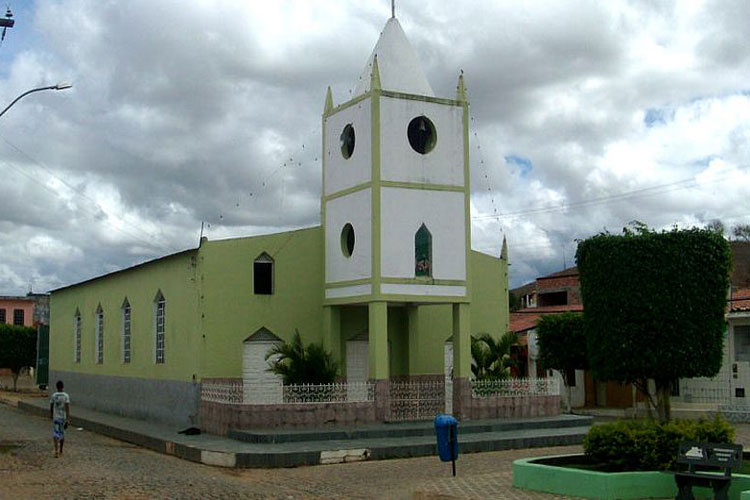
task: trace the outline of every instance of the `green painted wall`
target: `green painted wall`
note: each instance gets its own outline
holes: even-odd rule
[[[254,237],[207,242],[200,248],[199,267],[202,293],[201,344],[201,372],[203,377],[241,377],[243,341],[262,326],[284,340],[290,340],[297,328],[304,343],[322,341],[323,305],[323,262],[324,257],[323,232],[321,227]],[[264,251],[274,259],[274,293],[270,295],[253,295],[253,261]]]
[[[533,463],[541,457],[514,460],[513,467],[513,485],[518,488],[573,497],[598,499],[674,498],[677,493],[674,475],[668,472],[651,471],[607,473]],[[745,498],[742,493],[750,488],[750,476],[739,474],[733,474],[728,497],[733,500]],[[696,487],[693,491],[697,498],[713,498],[713,493],[710,488]]]
[[[196,260],[197,251],[189,251],[170,256],[121,272],[53,292],[50,301],[50,369],[54,371],[72,371],[94,374],[189,381],[194,373],[198,375],[198,354],[199,350],[198,331],[198,295]],[[160,289],[166,300],[165,341],[165,364],[154,363],[154,298]],[[131,363],[121,363],[122,305],[126,296],[131,306]],[[95,313],[100,303],[104,313],[104,363],[95,364]],[[74,315],[77,307],[81,314],[81,363],[74,363]]]
[[[475,335],[481,332],[486,332],[498,337],[508,331],[509,323],[507,267],[507,261],[474,251],[471,252],[472,288],[471,317],[471,334]],[[419,309],[419,339],[417,340],[418,350],[412,354],[412,365],[415,369],[414,374],[442,374],[444,369],[444,344],[452,335],[452,305],[422,305]]]
[[[507,332],[509,328],[508,275],[508,261],[475,251],[471,251],[472,263],[472,283],[471,328],[472,334],[487,332],[493,335],[501,335]]]
[[[214,241],[203,241],[199,249],[170,256],[54,292],[51,299],[50,365],[53,370],[122,376],[190,381],[194,373],[198,380],[205,377],[240,377],[242,372],[243,341],[260,327],[266,327],[282,339],[289,340],[298,328],[305,343],[322,341],[324,320],[323,231],[320,227],[269,235]],[[452,334],[452,305],[419,305],[417,339],[409,339],[408,307],[396,306],[388,308],[389,375],[422,374],[443,374],[444,343]],[[471,333],[503,334],[508,328],[507,263],[503,260],[472,251],[472,274]],[[339,346],[344,375],[346,340],[368,330],[368,306],[339,306],[341,324]],[[154,364],[153,299],[160,289],[166,298],[166,364]],[[256,296],[253,291],[253,260],[264,252],[274,258],[274,294]],[[126,295],[132,307],[132,363],[121,364],[121,306]],[[100,302],[105,312],[105,359],[102,365],[94,363],[95,311]],[[82,362],[78,365],[73,362],[74,342],[73,318],[77,307],[82,314]]]

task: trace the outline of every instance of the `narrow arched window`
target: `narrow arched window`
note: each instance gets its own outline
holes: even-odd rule
[[[274,260],[266,253],[264,252],[254,260],[253,269],[254,294],[269,295],[273,294],[274,288]]]
[[[165,364],[165,299],[161,291],[159,291],[154,300],[154,320],[155,342],[155,363],[160,364]]]
[[[432,237],[430,232],[427,228],[425,224],[422,224],[415,235],[415,276],[430,277],[432,276]]]
[[[74,316],[74,363],[81,363],[81,316],[79,309],[76,309]]]
[[[131,359],[131,307],[126,296],[121,308],[122,318],[122,344],[121,348],[122,358],[122,363],[130,363]]]
[[[104,314],[101,305],[98,305],[96,312],[95,334],[96,350],[96,364],[103,364],[104,352]]]

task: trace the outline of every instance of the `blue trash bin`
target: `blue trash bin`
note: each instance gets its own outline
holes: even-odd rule
[[[458,456],[458,449],[457,430],[458,420],[451,415],[443,414],[436,416],[434,422],[437,439],[437,443],[439,455],[442,461],[455,461]]]

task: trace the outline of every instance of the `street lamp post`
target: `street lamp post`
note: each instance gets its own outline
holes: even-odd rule
[[[15,99],[4,109],[0,113],[0,117],[6,112],[18,101],[22,98],[29,94],[36,92],[48,90],[62,90],[71,88],[73,84],[66,82],[61,82],[56,85],[37,88],[32,89],[25,92],[20,95]]]

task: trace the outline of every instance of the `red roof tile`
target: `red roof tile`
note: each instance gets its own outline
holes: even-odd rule
[[[729,303],[729,311],[732,312],[746,311],[750,311],[750,288],[743,288],[741,289],[733,290],[731,296]]]
[[[566,312],[579,312],[583,311],[583,305],[564,305],[562,306],[549,306],[523,309],[510,313],[509,329],[513,332],[520,333],[535,328],[540,317],[547,314],[554,314]]]

